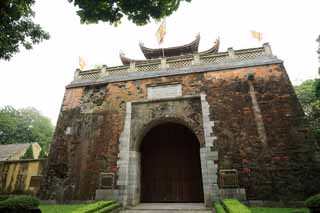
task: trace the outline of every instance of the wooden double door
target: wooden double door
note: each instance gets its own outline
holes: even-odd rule
[[[203,202],[203,192],[200,160],[199,147],[199,143],[195,135],[187,128],[181,125],[172,123],[167,123],[158,126],[149,131],[143,140],[141,147],[141,202]]]

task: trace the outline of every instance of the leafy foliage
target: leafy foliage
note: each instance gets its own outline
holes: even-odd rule
[[[250,208],[252,212],[253,213],[295,213],[293,212],[300,213],[310,213],[309,209],[307,208],[276,208],[260,207],[253,207],[255,208]]]
[[[217,213],[226,213],[226,212],[223,207],[221,203],[214,203],[214,208]]]
[[[32,147],[32,145],[30,145],[27,149],[25,153],[20,159],[34,159],[34,155]]]
[[[95,203],[89,204],[74,211],[72,212],[75,213],[79,213],[96,212],[108,212],[113,209],[118,207],[120,205],[114,201],[110,200],[111,201],[99,201]]]
[[[233,213],[251,213],[251,210],[246,206],[239,201],[235,199],[225,199],[221,201],[223,202],[222,203],[227,210],[228,212]]]
[[[116,209],[120,207],[120,204],[119,203],[116,203],[112,204],[101,209],[95,212],[96,213],[107,213],[111,212],[115,209]]]
[[[9,198],[9,195],[0,195],[0,202]]]
[[[31,8],[35,2],[34,0],[0,0],[0,33],[0,59],[10,60],[14,53],[18,53],[21,45],[27,49],[31,49],[33,44],[36,44],[40,42],[45,39],[49,39],[49,34],[42,29],[39,25],[34,23],[32,19],[35,14]]]
[[[191,0],[137,0],[133,1],[123,0],[98,0],[94,1],[90,0],[69,0],[70,3],[74,2],[74,5],[80,8],[77,12],[81,19],[81,23],[98,23],[99,21],[108,22],[111,24],[118,24],[125,14],[133,23],[139,25],[143,25],[148,23],[152,19],[156,19],[158,20],[162,18],[170,15],[177,10],[179,6],[181,1],[191,2]]]
[[[137,0],[133,1],[123,0],[68,0],[69,2],[74,4],[79,9],[77,13],[80,17],[82,23],[97,23],[101,21],[116,25],[120,23],[121,19],[125,16],[134,23],[138,25],[143,25],[148,23],[152,19],[157,19],[157,20],[170,15],[177,10],[181,1],[190,2],[192,0]],[[21,45],[27,49],[31,49],[34,45],[50,38],[49,34],[43,30],[39,24],[34,23],[33,19],[35,12],[31,9],[36,0],[0,0],[0,59],[10,60],[14,54],[20,51]]]
[[[21,109],[17,110],[10,106],[5,107],[0,109],[0,144],[28,143],[35,142],[39,143],[39,144],[44,151],[47,151],[52,138],[53,132],[53,126],[51,123],[50,119],[42,115],[39,111],[34,108],[29,108]]]
[[[320,79],[317,79],[315,83],[315,95],[317,99],[320,99]]]
[[[315,195],[314,195],[310,197],[305,201],[305,205],[308,207],[320,207],[320,193]]]
[[[319,42],[319,47],[317,51],[317,52],[319,56],[318,59],[319,57],[319,61],[320,59],[320,34],[316,41]],[[320,72],[320,68],[319,66],[319,70]]]
[[[39,208],[41,209],[41,212],[46,213],[70,213],[75,210],[80,208],[86,205],[87,204],[40,204]]]
[[[48,156],[46,152],[45,153],[44,149],[41,149],[39,154],[39,158],[47,158]]]
[[[39,200],[36,198],[31,196],[23,195],[19,195],[21,196],[16,196],[10,197],[2,201],[0,201],[0,210],[1,208],[18,209],[28,209],[37,208],[39,205]]]
[[[320,141],[320,79],[316,79],[314,80],[309,80],[305,81],[300,85],[295,87],[295,90],[299,100],[303,108],[313,130],[317,138],[318,142]]]

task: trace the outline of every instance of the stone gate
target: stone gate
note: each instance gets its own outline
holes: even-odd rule
[[[270,46],[266,43],[262,47],[239,50],[228,49],[224,52],[219,52],[219,39],[209,50],[198,52],[199,36],[189,44],[176,47],[160,49],[146,48],[142,43],[140,47],[147,60],[135,60],[119,55],[124,66],[110,67],[85,71],[76,70],[74,80],[67,86],[47,164],[41,190],[42,199],[73,200],[87,200],[103,198],[117,199],[126,206],[135,205],[145,200],[141,193],[146,187],[155,186],[157,197],[151,199],[160,201],[177,201],[202,200],[208,206],[222,195],[221,191],[224,185],[220,183],[219,171],[225,170],[236,171],[238,190],[246,192],[246,198],[250,200],[302,200],[315,191],[319,174],[318,148],[304,120],[304,115],[282,61],[272,54]],[[180,156],[187,156],[188,149],[184,149],[183,140],[191,143],[190,147],[198,147],[198,153],[201,171],[194,175],[188,169],[169,174],[158,180],[150,173],[152,177],[144,177],[149,185],[141,182],[141,165],[145,165],[141,153],[141,147],[151,131],[156,137],[154,146],[168,151],[168,158],[174,159],[173,149],[179,154],[180,150],[186,150]],[[162,134],[174,134],[166,130],[153,130],[168,123],[179,127],[195,140],[179,138],[172,140],[167,135],[163,141],[168,147],[161,147]],[[201,178],[197,180],[195,185],[202,186],[202,194],[197,198],[187,197],[191,190],[199,190],[191,187],[188,180],[196,180],[196,176]],[[166,166],[162,166],[158,172],[158,176],[167,173]],[[184,161],[182,157],[171,165],[181,165],[178,161]],[[150,150],[161,157],[151,146]],[[176,181],[181,172],[181,181]],[[152,161],[159,162],[151,156]],[[185,157],[185,162],[191,162]],[[193,157],[197,159],[196,153]]]

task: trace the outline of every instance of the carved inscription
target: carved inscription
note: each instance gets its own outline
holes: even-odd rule
[[[148,91],[147,89],[148,95],[148,99],[154,99],[167,98],[181,96],[182,94],[182,89],[181,84],[177,84],[173,85],[169,85],[157,86],[148,87]]]

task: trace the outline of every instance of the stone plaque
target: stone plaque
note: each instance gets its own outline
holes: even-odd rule
[[[39,188],[40,186],[41,181],[42,177],[43,176],[31,176],[30,183],[29,182],[29,187]]]
[[[115,177],[114,173],[102,173],[100,174],[99,183],[99,188],[102,189],[113,189],[114,187],[114,175]]]
[[[148,87],[147,94],[148,92],[148,99],[154,99],[167,98],[181,96],[182,94],[182,89],[181,84],[175,84],[171,85],[153,86]]]
[[[219,182],[220,188],[238,188],[239,186],[238,177],[238,173],[236,169],[227,169],[225,170],[220,170],[219,173],[220,178]]]

